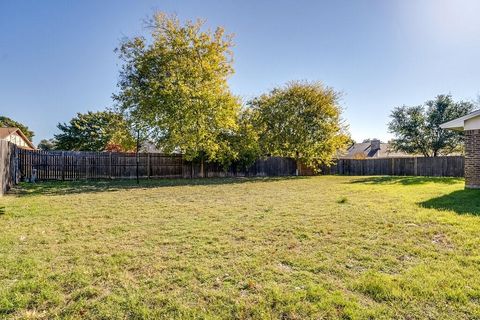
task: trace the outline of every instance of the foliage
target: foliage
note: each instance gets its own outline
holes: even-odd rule
[[[55,150],[56,148],[57,141],[54,139],[42,139],[38,145],[37,147],[38,149],[47,151],[50,150]]]
[[[0,222],[0,318],[13,319],[378,319],[478,319],[480,315],[480,232],[480,218],[471,214],[480,212],[480,199],[478,190],[464,190],[464,179],[412,177],[392,177],[378,181],[358,182],[366,177],[319,176],[306,178],[146,180],[139,182],[124,180],[89,182],[23,184],[14,190],[18,193],[0,197],[0,208],[4,207]]]
[[[19,128],[27,138],[31,141],[34,135],[34,132],[30,130],[27,126],[12,119],[5,116],[0,116],[0,127],[12,127]]]
[[[151,42],[143,37],[137,37],[123,42],[117,50],[123,65],[118,85],[121,91],[113,96],[119,108],[132,122],[149,129],[150,138],[165,152],[180,150],[187,160],[203,159],[228,163],[235,153],[227,138],[236,130],[240,104],[238,98],[232,95],[227,84],[228,77],[233,74],[231,45],[231,36],[225,34],[224,29],[219,27],[214,32],[203,29],[203,21],[180,23],[178,17],[157,13],[151,22]]]
[[[389,124],[389,131],[395,135],[395,139],[392,140],[392,146],[395,150],[413,154],[421,154],[426,157],[443,155],[447,155],[453,152],[462,151],[463,132],[459,132],[451,130],[445,130],[440,128],[441,124],[454,119],[465,115],[471,111],[474,107],[473,103],[463,101],[457,102],[453,101],[451,95],[439,95],[433,100],[429,100],[423,105],[410,107],[406,106],[398,107],[394,109],[391,115],[392,120]]]
[[[122,115],[111,111],[100,111],[96,112],[79,113],[67,123],[61,123],[57,126],[61,133],[55,135],[56,144],[56,149],[61,150],[90,151],[131,151],[135,149],[135,140],[130,131],[128,123],[124,119]]]
[[[232,144],[237,151],[238,155],[237,161],[242,167],[247,167],[255,162],[261,155],[261,151],[259,143],[259,137],[258,132],[254,125],[253,118],[254,115],[251,109],[244,109],[241,114],[238,122],[240,126],[236,132],[236,137]]]
[[[253,122],[253,114],[252,110],[248,108],[243,108],[240,113],[237,122],[237,126],[236,130],[228,133],[225,137],[225,139],[228,143],[229,149],[224,149],[229,151],[229,154],[227,154],[223,157],[224,161],[222,162],[225,167],[229,165],[233,162],[238,166],[243,169],[247,168],[251,165],[262,155],[258,141],[258,133]]]
[[[308,166],[314,169],[323,164],[330,164],[336,155],[338,150],[345,148],[350,140],[341,119],[341,108],[338,102],[339,94],[331,88],[323,86],[320,82],[291,82],[284,86],[276,88],[269,93],[261,96],[251,101],[250,105],[255,115],[255,125],[259,133],[259,141],[262,152],[269,155],[291,157],[300,160]]]

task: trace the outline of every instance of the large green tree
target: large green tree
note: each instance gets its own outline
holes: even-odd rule
[[[237,129],[226,134],[225,140],[229,143],[229,148],[224,149],[229,153],[222,157],[224,159],[223,164],[228,165],[233,162],[242,169],[246,169],[258,159],[262,155],[259,144],[259,135],[254,122],[254,113],[252,109],[248,108],[243,108],[240,113],[237,122]]]
[[[274,89],[270,92],[255,99],[249,103],[255,115],[254,121],[259,135],[259,141],[262,152],[269,155],[291,157],[301,161],[311,168],[316,169],[321,165],[327,165],[331,163],[339,150],[344,149],[349,140],[346,128],[341,119],[341,113],[342,109],[339,104],[339,94],[331,88],[325,86],[319,82],[308,82],[296,81]]]
[[[56,143],[55,139],[42,139],[37,146],[38,149],[47,151],[56,149]]]
[[[30,130],[27,126],[12,119],[5,116],[0,116],[0,127],[13,127],[18,128],[24,133],[27,138],[31,141],[34,135],[34,132]]]
[[[445,155],[462,150],[463,133],[450,130],[445,130],[440,128],[441,124],[467,114],[474,108],[474,103],[462,101],[455,102],[451,95],[438,95],[435,99],[425,102],[424,105],[414,106],[406,106],[396,107],[391,114],[392,119],[389,124],[389,131],[396,136],[391,142],[394,149],[400,151],[413,154],[420,154],[426,157],[435,157],[441,155]]]
[[[59,150],[92,151],[131,151],[135,149],[135,140],[130,131],[128,124],[120,113],[109,111],[100,111],[96,112],[79,113],[67,123],[59,123],[57,127],[62,132],[55,135],[55,148]]]
[[[177,17],[156,13],[150,24],[151,38],[138,37],[124,41],[117,50],[123,63],[118,85],[120,90],[114,97],[120,110],[125,113],[132,122],[143,128],[148,128],[150,138],[165,152],[180,150],[187,160],[200,159],[210,161],[223,161],[232,155],[231,145],[226,137],[237,129],[237,121],[240,108],[239,99],[230,92],[226,79],[233,74],[232,59],[232,39],[220,26],[213,31],[203,28],[203,21],[181,23]]]

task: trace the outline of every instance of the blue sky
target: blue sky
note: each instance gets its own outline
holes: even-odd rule
[[[442,93],[451,93],[456,99],[475,100],[480,92],[480,0],[450,0],[268,1],[190,1],[104,0],[14,1],[0,0],[0,113],[24,123],[35,131],[34,143],[43,138],[50,138],[56,131],[56,123],[68,121],[77,112],[103,109],[113,104],[111,96],[116,90],[119,66],[119,61],[113,50],[122,38],[143,34],[142,22],[156,10],[175,13],[182,19],[206,18],[209,27],[223,25],[229,33],[235,33],[235,73],[230,82],[233,92],[247,99],[293,79],[319,80],[343,93],[344,118],[350,126],[350,132],[355,140],[376,137],[386,140],[391,137],[386,128],[392,107],[403,105],[415,105]]]

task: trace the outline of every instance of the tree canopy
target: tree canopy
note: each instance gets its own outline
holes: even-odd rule
[[[47,151],[50,150],[55,150],[56,148],[56,143],[55,139],[42,139],[37,146],[38,149]]]
[[[34,135],[34,132],[30,130],[27,126],[12,119],[5,116],[0,116],[0,127],[12,127],[19,128],[30,141],[31,141]]]
[[[336,155],[338,150],[345,148],[349,140],[346,128],[341,119],[341,108],[339,104],[339,94],[332,89],[319,82],[306,82],[296,81],[275,89],[249,102],[254,114],[254,122],[258,131],[260,148],[267,155],[291,157],[301,161],[314,169],[323,164],[330,164]]]
[[[79,113],[67,123],[59,123],[57,127],[62,132],[55,135],[55,148],[61,150],[90,151],[130,151],[135,150],[135,140],[130,132],[129,127],[122,115],[111,111],[100,111],[96,112]]]
[[[204,22],[199,20],[195,22],[189,21],[182,24],[177,17],[156,13],[149,26],[151,32],[149,40],[144,37],[137,37],[124,41],[117,50],[123,63],[118,85],[119,91],[114,97],[120,110],[134,123],[149,130],[149,138],[164,152],[181,151],[187,160],[202,159],[222,162],[226,157],[230,158],[234,152],[228,138],[236,130],[240,107],[239,99],[230,92],[226,79],[233,74],[231,45],[233,45],[231,36],[226,34],[223,28],[219,27],[213,31],[203,28]]]
[[[392,119],[388,125],[389,131],[396,136],[391,142],[392,146],[395,150],[413,154],[421,154],[427,157],[445,155],[462,150],[463,132],[441,129],[440,124],[444,123],[467,114],[473,109],[474,103],[462,101],[456,102],[453,100],[451,95],[438,95],[435,99],[425,102],[424,105],[414,106],[404,106],[395,108],[390,115]]]

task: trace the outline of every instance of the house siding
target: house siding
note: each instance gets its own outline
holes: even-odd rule
[[[12,133],[3,139],[4,140],[8,141],[20,147],[24,148],[31,149],[29,145],[26,142],[18,133],[14,132],[15,133]]]

